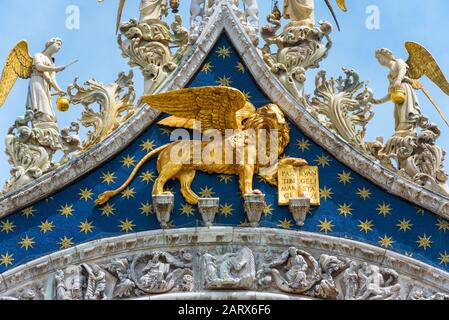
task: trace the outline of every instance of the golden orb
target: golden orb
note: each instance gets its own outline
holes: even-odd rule
[[[57,109],[62,112],[67,112],[69,110],[70,106],[70,100],[65,97],[59,97],[56,102]]]
[[[406,98],[406,94],[405,90],[401,89],[393,89],[391,90],[390,91],[390,98],[393,103],[398,104],[402,104],[404,103]]]

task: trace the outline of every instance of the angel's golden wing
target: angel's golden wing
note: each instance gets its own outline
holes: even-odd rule
[[[256,110],[247,100],[244,94],[239,90],[227,87],[202,87],[198,88],[189,88],[165,93],[142,97],[142,100],[152,107],[170,114],[174,116],[163,120],[159,123],[170,127],[192,128],[195,120],[201,122],[201,127],[202,131],[213,129],[219,130],[223,132],[227,129],[241,129],[241,123],[243,118],[248,118],[251,114],[251,110],[256,113]]]
[[[345,3],[345,0],[336,0],[336,2],[339,7],[342,11],[347,12],[347,7]]]
[[[449,83],[443,73],[437,62],[429,52],[429,51],[419,44],[414,42],[406,42],[405,46],[409,54],[409,58],[407,62],[409,67],[408,76],[413,79],[418,80],[424,75],[425,75],[433,82],[444,92],[449,96]]]
[[[29,55],[28,48],[28,43],[25,41],[20,41],[11,51],[8,56],[3,70],[2,75],[0,82],[0,107],[3,105],[9,93],[16,82],[17,78],[28,79],[31,75],[33,62],[33,58]]]

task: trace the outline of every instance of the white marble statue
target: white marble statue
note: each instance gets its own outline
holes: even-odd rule
[[[141,0],[139,9],[140,13],[140,18],[139,23],[147,23],[153,20],[161,20],[163,16],[168,16],[168,11],[167,0]],[[118,32],[121,22],[122,15],[126,0],[120,0],[117,14],[116,25],[116,31]],[[98,2],[103,3],[105,0],[98,0]]]
[[[84,269],[87,271],[88,275],[87,282],[87,286],[85,296],[85,300],[107,300],[108,298],[105,293],[107,280],[106,282],[106,275],[105,271],[101,269],[99,265],[95,264],[91,265],[87,264],[83,264]]]
[[[316,26],[315,25],[315,16],[314,14],[315,0],[284,0],[284,9],[283,14],[284,18],[289,19],[293,22],[297,23],[299,25],[304,25],[312,27]]]
[[[248,19],[248,23],[255,27],[259,27],[259,12],[260,12],[257,0],[244,0],[245,14],[246,18]]]
[[[284,0],[284,6],[283,15],[285,19],[291,20],[289,26],[307,26],[313,28],[315,25],[315,0]],[[339,23],[336,16],[335,12],[329,0],[324,0],[332,15],[337,25],[338,29],[340,29]],[[342,11],[347,11],[346,6],[344,0],[336,0],[337,4]]]
[[[34,122],[56,122],[56,116],[53,108],[51,96],[52,96],[51,89],[54,88],[59,96],[65,96],[65,93],[58,84],[55,76],[57,72],[63,71],[66,67],[56,67],[54,63],[54,57],[61,48],[62,44],[62,40],[58,38],[53,38],[46,43],[44,51],[41,53],[37,53],[33,58],[33,64],[32,71],[29,83],[28,95],[26,105],[27,110],[32,110],[34,113]]]
[[[410,68],[404,60],[395,58],[392,52],[388,49],[383,48],[376,51],[376,57],[381,65],[387,67],[390,71],[388,75],[389,85],[389,92],[383,99],[373,101],[377,104],[385,103],[391,100],[390,92],[399,90],[405,93],[405,98],[402,103],[395,103],[394,117],[395,121],[395,131],[396,135],[404,136],[414,132],[417,126],[417,123],[421,116],[421,110],[419,101],[414,88],[413,88],[411,79],[407,77],[407,73]]]
[[[212,7],[214,0],[191,0],[190,13],[190,22],[191,30],[193,30],[197,27],[196,22],[197,18],[198,18],[202,19],[204,15],[208,13],[208,10]]]
[[[164,15],[165,17],[168,13],[167,0],[142,0],[140,6],[139,11],[140,9],[140,22],[143,23],[147,22],[151,20],[160,20]]]
[[[57,95],[61,97],[66,94],[59,85],[56,79],[56,73],[64,70],[68,66],[56,67],[54,58],[61,48],[62,40],[58,38],[52,38],[46,43],[43,51],[32,56],[29,53],[27,41],[20,41],[11,51],[7,59],[0,82],[0,106],[2,106],[18,78],[29,79],[25,116],[17,119],[14,125],[10,128],[6,137],[6,153],[12,166],[11,171],[11,178],[7,181],[5,189],[10,190],[24,185],[38,178],[46,172],[55,167],[52,161],[56,151],[61,149],[59,130],[57,124],[56,116],[51,97]]]

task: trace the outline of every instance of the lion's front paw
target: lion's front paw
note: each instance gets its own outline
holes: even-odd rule
[[[309,165],[307,164],[309,163],[305,160],[300,158],[287,158],[280,160],[280,164],[283,165],[290,165],[296,167],[300,167]]]
[[[254,189],[252,193],[255,194],[263,194],[261,190],[255,189],[255,191]]]

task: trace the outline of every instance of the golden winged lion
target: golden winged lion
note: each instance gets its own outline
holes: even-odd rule
[[[174,115],[163,120],[159,124],[171,127],[193,129],[195,120],[201,124],[201,130],[205,135],[213,130],[223,139],[203,139],[203,141],[185,140],[176,141],[158,148],[150,152],[141,160],[125,183],[118,189],[102,193],[96,201],[96,205],[102,205],[126,189],[136,176],[140,168],[153,157],[158,155],[157,168],[159,175],[154,184],[152,195],[158,195],[167,193],[164,188],[167,182],[172,179],[179,179],[181,187],[181,192],[187,202],[193,205],[198,204],[198,196],[192,191],[191,186],[197,170],[211,174],[238,175],[241,194],[257,194],[262,192],[253,189],[253,175],[257,174],[272,184],[277,184],[277,160],[283,153],[290,141],[290,129],[280,108],[274,104],[269,104],[258,109],[248,101],[243,93],[239,90],[227,87],[199,87],[142,97],[143,101],[155,109]],[[249,132],[261,133],[260,128],[271,132],[275,129],[276,135],[266,134],[267,139],[258,141],[266,141],[262,152],[269,158],[275,154],[276,162],[266,161],[262,164],[260,160],[260,143],[254,144],[248,141]],[[280,161],[284,164],[296,166],[304,166],[308,164],[304,159],[287,158]],[[201,160],[193,161],[193,150],[198,142],[201,146],[202,152]],[[226,150],[232,150],[232,159],[226,158]],[[186,150],[191,152],[180,152],[180,150]],[[232,134],[227,134],[231,128]],[[214,153],[219,150],[220,155]]]

